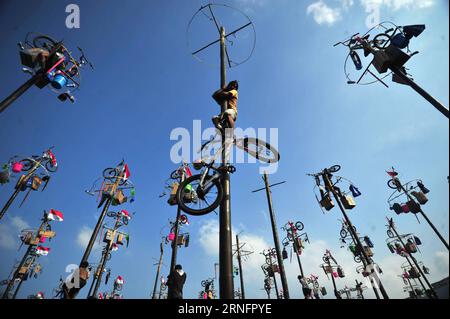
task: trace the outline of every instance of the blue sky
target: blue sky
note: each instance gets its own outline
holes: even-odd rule
[[[95,65],[95,71],[85,70],[76,105],[62,104],[50,90],[31,89],[2,114],[0,160],[5,161],[14,154],[37,154],[53,144],[60,167],[44,192],[34,193],[20,209],[15,202],[0,225],[0,279],[6,279],[14,260],[21,257],[25,250],[18,251],[18,230],[27,225],[36,227],[44,209],[55,208],[64,212],[65,222],[53,226],[58,236],[50,243],[50,256],[39,258],[44,267],[43,275],[23,284],[19,298],[41,290],[49,295],[68,264],[78,264],[84,250],[83,240],[94,226],[99,213],[95,200],[84,192],[105,168],[116,164],[124,157],[129,165],[136,190],[136,202],[122,206],[137,213],[128,228],[131,239],[129,248],[117,251],[109,263],[113,276],[122,275],[126,281],[123,292],[126,298],[149,298],[155,275],[154,259],[159,255],[160,230],[177,212],[158,197],[169,174],[177,165],[170,160],[170,132],[178,126],[192,131],[193,120],[201,120],[204,128],[210,126],[210,118],[219,111],[210,94],[219,87],[219,69],[200,63],[191,57],[186,46],[186,28],[189,20],[204,2],[200,1],[154,1],[77,1],[81,11],[81,29],[67,29],[65,8],[69,1],[34,1],[33,10],[26,11],[17,1],[0,2],[0,27],[2,34],[0,99],[5,97],[28,78],[21,70],[16,44],[29,31],[38,31],[63,40],[70,47],[81,46]],[[390,86],[347,86],[342,67],[347,52],[344,47],[332,48],[334,43],[355,33],[367,31],[365,1],[313,1],[223,0],[226,4],[237,6],[252,18],[257,34],[256,50],[249,62],[228,71],[228,78],[240,81],[239,127],[278,128],[278,146],[281,156],[277,173],[270,176],[271,181],[288,181],[272,191],[279,226],[290,220],[302,220],[312,241],[302,257],[306,273],[319,274],[321,283],[331,292],[331,284],[320,271],[321,256],[327,247],[334,252],[346,270],[347,278],[338,281],[338,286],[352,285],[357,275],[349,251],[339,248],[340,213],[336,209],[324,216],[313,197],[313,181],[305,175],[337,163],[342,165],[341,175],[353,181],[363,193],[350,215],[358,230],[369,235],[375,244],[375,259],[385,272],[382,279],[391,297],[404,298],[400,273],[401,257],[390,255],[385,245],[385,216],[393,216],[386,202],[389,195],[385,170],[394,165],[403,180],[422,178],[431,192],[425,210],[443,235],[448,238],[449,193],[447,180],[449,161],[448,120],[411,89],[387,81]],[[448,40],[448,2],[437,0],[380,1],[381,20],[392,20],[399,25],[422,23],[427,25],[425,32],[412,42],[413,49],[421,51],[407,64],[416,81],[445,105],[449,105]],[[232,176],[232,220],[234,233],[239,232],[256,252],[244,265],[247,297],[264,298],[260,250],[273,245],[264,193],[250,193],[263,185],[257,164],[237,164],[237,173]],[[217,215],[211,214],[192,218],[187,230],[191,233],[191,247],[179,250],[178,259],[188,274],[184,297],[196,299],[201,280],[214,276],[214,263],[218,261]],[[430,267],[432,281],[448,276],[448,253],[423,219],[419,225],[413,215],[394,217],[401,231],[416,233],[423,240],[422,254],[417,257]],[[286,265],[292,298],[303,297],[296,279],[298,271],[296,263]],[[0,187],[0,203],[4,203],[13,191],[13,184]],[[210,29],[199,28],[196,35],[207,38]],[[166,245],[165,266],[170,264],[170,250]],[[99,257],[97,249],[91,260]],[[374,298],[369,290],[366,297]]]

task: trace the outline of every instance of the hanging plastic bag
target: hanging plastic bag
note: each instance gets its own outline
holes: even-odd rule
[[[409,205],[405,204],[401,205],[401,206],[403,213],[408,213],[410,212],[410,208]]]
[[[426,26],[422,24],[423,25],[413,25],[403,26],[403,33],[405,34],[406,38],[410,39],[413,37],[417,37],[425,30]]]
[[[426,194],[430,192],[430,190],[425,187],[423,183],[419,181],[418,183],[417,181],[417,185],[424,194]]]
[[[15,173],[19,173],[21,172],[24,165],[22,163],[18,162],[14,162],[12,165],[12,171]]]
[[[282,255],[283,260],[288,259],[288,254],[285,248],[283,248]]]
[[[321,293],[323,296],[327,295],[327,292],[325,287],[321,287]]]

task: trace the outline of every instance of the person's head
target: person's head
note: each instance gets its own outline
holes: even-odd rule
[[[89,267],[89,263],[87,261],[83,261],[82,263],[81,261],[80,268],[88,268]]]
[[[239,86],[238,82],[236,81],[238,80],[234,80],[230,82],[229,83],[227,87],[229,90],[238,90]]]
[[[179,264],[177,264],[174,269],[177,270],[182,270],[182,266]]]

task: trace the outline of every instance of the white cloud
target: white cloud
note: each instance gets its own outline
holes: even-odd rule
[[[93,231],[93,229],[92,229],[87,226],[83,226],[80,230],[77,236],[77,238],[76,240],[78,245],[84,249],[86,248],[88,244]],[[93,251],[94,250],[100,247],[97,242],[96,240],[93,247]]]
[[[0,247],[6,249],[16,249],[19,244],[17,237],[20,231],[27,228],[30,228],[29,224],[20,217],[18,216],[9,218],[6,224],[0,224]]]
[[[428,8],[434,5],[434,0],[361,0],[361,5],[367,9],[375,6],[382,7],[382,6],[386,7],[395,11],[402,9],[423,9]]]
[[[320,0],[316,2],[311,4],[307,8],[307,13],[308,15],[312,14],[314,19],[317,24],[321,25],[326,24],[330,26],[342,19],[341,12],[341,8],[332,8],[327,5],[324,1]],[[343,4],[347,4],[349,2],[344,0]]]

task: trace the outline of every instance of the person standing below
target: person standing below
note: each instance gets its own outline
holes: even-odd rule
[[[212,98],[220,105],[226,102],[227,104],[227,109],[222,113],[218,116],[213,117],[212,120],[216,128],[222,131],[223,129],[228,128],[234,129],[237,116],[238,86],[238,82],[235,80],[230,82],[224,89],[220,89],[213,93]],[[225,122],[226,127],[221,126]]]
[[[312,294],[312,291],[306,279],[301,275],[299,275],[298,278],[299,281],[302,286],[302,289],[305,299],[312,299],[311,292]]]
[[[183,288],[187,277],[186,273],[182,270],[182,266],[178,264],[175,267],[174,271],[170,273],[167,279],[167,283],[166,284],[168,288],[168,299],[183,299]]]

